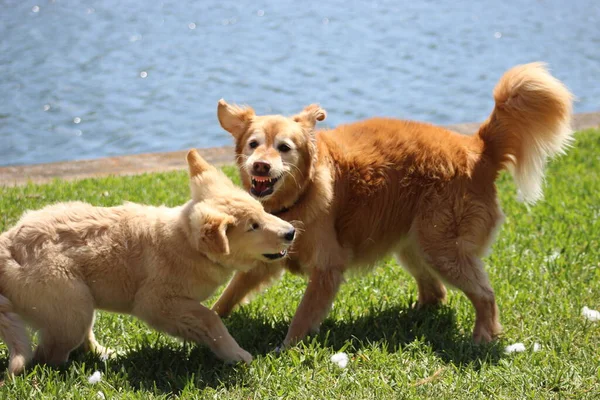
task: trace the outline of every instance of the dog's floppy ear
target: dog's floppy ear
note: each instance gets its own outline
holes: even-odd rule
[[[248,106],[243,108],[236,105],[230,105],[222,98],[218,103],[217,115],[221,126],[227,131],[231,133],[236,140],[244,133],[255,114],[254,110]]]
[[[303,109],[303,111],[293,117],[293,120],[299,123],[305,127],[309,129],[313,129],[317,122],[325,120],[327,115],[325,110],[316,104],[311,104]]]
[[[190,215],[194,242],[196,243],[198,250],[214,254],[227,255],[230,253],[229,242],[226,233],[229,226],[235,223],[235,218],[204,205],[196,204],[194,212]]]

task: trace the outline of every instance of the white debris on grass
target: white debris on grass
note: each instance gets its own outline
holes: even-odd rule
[[[538,342],[534,343],[533,347],[533,351],[536,352],[540,351],[541,350],[541,346]]]
[[[582,309],[582,313],[583,317],[592,322],[595,322],[600,321],[600,311],[590,309],[586,306],[585,305]]]
[[[106,398],[103,392],[102,391],[98,391],[96,395],[97,398],[100,399],[104,399]]]
[[[101,373],[100,371],[96,371],[88,378],[88,382],[91,384],[95,384],[100,382],[101,380]]]
[[[348,364],[349,358],[347,354],[343,352],[341,352],[335,354],[331,356],[331,361],[341,368],[345,368]]]
[[[525,345],[522,343],[516,343],[505,347],[505,352],[507,353],[522,352],[526,350]]]

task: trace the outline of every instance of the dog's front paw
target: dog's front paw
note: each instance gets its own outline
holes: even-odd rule
[[[273,351],[277,354],[279,354],[285,351],[287,347],[282,343],[274,348]]]
[[[214,311],[219,317],[224,318],[226,318],[230,316],[232,309],[233,308],[220,301],[217,301],[210,310]]]

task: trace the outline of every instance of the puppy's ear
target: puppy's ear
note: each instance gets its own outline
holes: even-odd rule
[[[229,226],[235,223],[235,219],[231,216],[212,209],[212,208],[201,205],[196,205],[194,212],[190,216],[191,229],[194,241],[198,249],[204,252],[223,255],[227,255],[230,253],[229,242],[226,233]]]
[[[253,109],[249,107],[245,107],[243,108],[236,105],[230,105],[222,98],[218,103],[218,108],[217,113],[220,124],[225,130],[231,133],[236,140],[245,132],[252,119],[256,115]]]
[[[306,107],[305,107],[303,111],[293,117],[293,120],[299,123],[305,127],[309,129],[313,129],[317,122],[325,120],[327,115],[325,110],[316,104],[312,104]]]
[[[217,171],[215,167],[206,162],[199,154],[196,149],[191,149],[187,155],[187,160],[190,178],[190,186],[193,200],[199,201],[206,197],[209,192],[210,192],[211,188],[220,177],[216,172]],[[216,173],[206,173],[208,172],[214,172]]]
[[[190,177],[194,177],[214,168],[209,164],[201,157],[196,149],[191,149],[187,154],[186,159],[188,164]]]

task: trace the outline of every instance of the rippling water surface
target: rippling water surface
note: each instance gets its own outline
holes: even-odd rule
[[[0,1],[0,165],[23,164],[231,144],[230,136],[220,129],[216,117],[217,99],[250,104],[260,113],[295,113],[308,103],[318,102],[329,112],[324,127],[376,115],[422,120],[443,124],[483,120],[492,107],[492,88],[503,71],[516,64],[538,60],[548,61],[555,75],[566,82],[579,99],[575,111],[600,111],[600,4],[597,0],[493,1],[364,1],[332,0],[316,2],[277,0],[255,2],[237,1],[127,1],[107,0],[95,2],[57,1]]]

